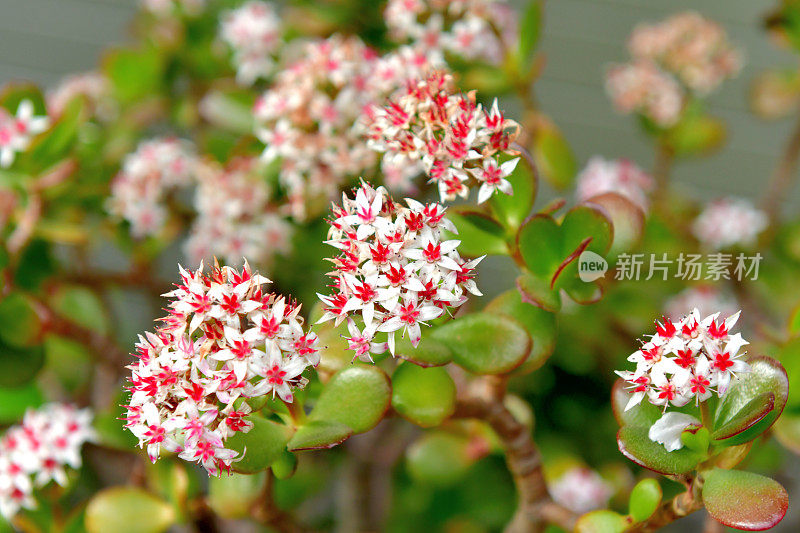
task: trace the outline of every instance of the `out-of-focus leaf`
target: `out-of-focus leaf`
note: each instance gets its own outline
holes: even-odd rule
[[[462,255],[473,257],[484,255],[507,255],[508,251],[504,236],[504,230],[498,223],[483,213],[463,211],[459,212],[451,211],[447,216],[457,228],[458,234],[449,238],[460,240],[459,251]]]
[[[50,334],[46,336],[44,346],[47,369],[57,375],[60,382],[66,389],[73,391],[88,384],[91,377],[92,359],[90,353],[84,345],[67,338]]]
[[[310,415],[310,421],[331,421],[346,425],[355,433],[361,433],[373,428],[383,417],[391,402],[391,388],[389,379],[383,371],[375,366],[356,365],[344,369],[334,375],[326,385]]]
[[[519,30],[520,36],[519,50],[520,56],[523,62],[528,63],[539,42],[543,15],[543,8],[541,0],[532,0],[528,5],[522,17]]]
[[[162,82],[163,61],[158,50],[153,47],[140,50],[134,49],[120,49],[111,51],[105,59],[103,70],[111,81],[115,95],[122,103],[129,103],[160,91]]]
[[[254,424],[248,433],[238,432],[231,436],[226,442],[227,447],[239,452],[237,459],[242,458],[232,464],[233,469],[240,473],[250,474],[262,471],[275,461],[286,448],[289,437],[289,428],[283,425],[259,416],[252,416],[247,419]]]
[[[560,130],[549,119],[540,119],[533,141],[533,154],[542,177],[547,180],[550,184],[558,189],[565,189],[571,185],[576,174],[577,164],[573,152]]]
[[[782,520],[788,508],[788,495],[785,489],[775,480],[750,472],[735,470],[714,469],[703,474],[704,480],[702,491],[703,502],[710,515],[718,521],[727,526],[746,531],[759,531],[771,528]]]
[[[11,424],[20,420],[27,409],[39,407],[44,401],[44,397],[41,391],[37,385],[33,383],[29,383],[21,387],[15,388],[0,388],[0,424]]]
[[[51,301],[52,307],[65,318],[88,329],[103,333],[107,332],[109,328],[109,318],[103,304],[96,294],[86,287],[76,286],[61,286],[54,294]]]
[[[277,479],[289,479],[296,471],[298,462],[297,457],[294,453],[285,450],[278,459],[271,464],[270,468]]]
[[[750,93],[750,102],[752,110],[760,117],[766,119],[777,119],[787,116],[795,111],[800,101],[800,74],[795,67],[789,69],[775,69],[762,72],[753,82]]]
[[[453,353],[454,362],[472,373],[481,374],[501,374],[509,372],[521,364],[530,353],[532,342],[530,337],[520,324],[506,316],[483,312],[466,315],[441,326],[435,329],[432,334],[436,339],[448,346]]]
[[[86,507],[85,524],[88,533],[106,533],[110,531],[117,533],[158,533],[167,530],[174,522],[176,517],[173,508],[168,504],[142,489],[133,487],[112,487],[95,494]]]
[[[456,388],[452,379],[445,369],[440,367],[425,368],[406,362],[398,366],[392,376],[392,406],[397,413],[414,423],[423,427],[430,427],[439,425],[455,411],[455,402]]]
[[[626,530],[631,521],[624,516],[609,510],[596,510],[583,515],[578,520],[574,529],[574,533],[621,533]]]
[[[78,130],[83,118],[83,99],[74,99],[67,106],[63,113],[48,130],[35,138],[27,152],[24,158],[26,167],[32,171],[38,173],[44,172],[63,159],[68,155],[69,151],[77,137]]]
[[[469,453],[469,440],[464,436],[439,430],[435,430],[426,434],[410,446],[406,453],[406,464],[412,477],[422,483],[438,486],[446,486],[451,485],[461,479],[475,460]]]
[[[648,435],[649,426],[629,426],[625,425],[618,431],[617,438],[619,450],[632,461],[646,468],[665,475],[676,475],[690,472],[695,469],[699,462],[705,457],[687,448],[683,448],[668,452],[664,446],[651,440]]]
[[[702,114],[686,113],[679,123],[665,133],[665,142],[676,156],[687,156],[712,152],[721,146],[726,137],[726,127],[719,119]]]
[[[20,348],[30,347],[40,342],[43,328],[42,322],[34,307],[34,303],[27,296],[18,292],[13,292],[0,299],[0,340],[13,347]]]
[[[638,482],[631,492],[629,500],[629,513],[635,522],[642,522],[648,519],[657,509],[661,502],[662,496],[662,490],[657,480],[650,478]]]
[[[535,177],[525,161],[519,161],[512,175],[508,179],[513,189],[513,195],[496,193],[490,198],[491,205],[498,218],[510,231],[515,232],[530,214],[534,204],[537,192],[537,182]]]
[[[609,192],[592,197],[586,200],[587,204],[596,205],[603,209],[609,216],[613,227],[613,241],[610,252],[615,255],[621,252],[629,250],[639,242],[644,234],[645,220],[645,213],[639,206],[620,194]]]
[[[35,378],[43,366],[45,361],[44,350],[42,346],[35,346],[28,348],[17,348],[6,344],[0,340],[0,387],[15,388],[26,384]]]
[[[248,135],[252,133],[254,128],[253,99],[252,91],[230,90],[213,90],[206,94],[201,103],[201,112],[204,118],[213,124],[226,130],[239,134]]]
[[[261,495],[261,491],[266,479],[266,472],[260,472],[254,475],[247,475],[237,474],[217,476],[209,478],[209,487],[208,502],[209,506],[218,516],[228,519],[239,519],[249,517],[253,505]]]
[[[289,450],[294,451],[330,448],[342,443],[353,434],[353,430],[348,426],[342,423],[334,421],[317,420],[301,426],[288,442],[288,446]]]

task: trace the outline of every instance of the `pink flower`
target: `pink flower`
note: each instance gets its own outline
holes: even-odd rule
[[[28,147],[32,138],[47,129],[49,125],[49,118],[45,116],[41,117],[35,116],[33,103],[26,99],[20,102],[15,116],[10,115],[0,108],[0,168],[6,168],[12,165],[17,153],[24,152]]]
[[[632,162],[626,159],[614,160],[606,160],[600,156],[593,156],[577,177],[576,196],[578,201],[585,201],[595,196],[610,192],[622,195],[641,208],[645,213],[648,209],[649,203],[647,195],[654,190],[655,184],[653,178]]]
[[[233,52],[233,60],[237,69],[237,81],[244,85],[252,85],[257,79],[269,77],[274,68],[274,56],[281,44],[281,22],[271,4],[256,0],[248,2],[236,9],[224,13],[221,20],[220,36],[231,48]]]
[[[768,217],[764,212],[755,208],[749,200],[728,197],[716,200],[708,204],[692,224],[692,230],[694,234],[702,244],[711,249],[716,250],[737,245],[747,247],[754,245],[759,234],[768,227]]]

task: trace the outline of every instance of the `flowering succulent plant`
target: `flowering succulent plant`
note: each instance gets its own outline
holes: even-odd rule
[[[703,508],[706,520],[747,531],[778,525],[788,510],[788,491],[767,475],[790,480],[796,468],[787,453],[799,453],[800,317],[795,277],[800,264],[800,223],[781,209],[800,158],[799,134],[794,134],[761,203],[731,197],[704,204],[701,193],[670,183],[673,161],[704,154],[723,143],[727,126],[703,109],[723,82],[739,73],[743,58],[721,25],[691,11],[632,28],[628,62],[608,68],[605,87],[618,110],[635,115],[656,148],[653,168],[596,155],[581,165],[569,145],[575,126],[562,133],[537,93],[551,32],[543,32],[544,2],[533,0],[521,11],[501,0],[292,1],[242,0],[141,0],[134,43],[110,51],[96,71],[65,80],[46,94],[30,84],[12,83],[0,91],[0,426],[0,531],[225,531],[256,527],[269,530],[586,532],[619,533],[657,530]],[[795,71],[770,76],[754,90],[761,115],[775,117],[798,107],[800,79]],[[799,49],[793,2],[785,2],[768,26]],[[636,350],[630,343],[663,314]]]

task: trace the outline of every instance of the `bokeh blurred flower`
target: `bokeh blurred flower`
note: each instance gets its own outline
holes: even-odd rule
[[[258,79],[268,77],[274,70],[274,55],[281,46],[281,38],[282,28],[280,20],[271,4],[257,0],[248,2],[236,9],[227,12],[222,16],[220,33],[221,37],[230,47],[233,53],[233,60],[237,70],[236,80],[243,85],[251,85]]]
[[[25,151],[28,147],[32,138],[36,135],[46,130],[49,124],[48,116],[34,116],[34,104],[29,100],[25,99],[18,104],[16,115],[11,115],[0,107],[0,168],[6,168],[12,165],[17,153]]]
[[[99,119],[106,120],[112,118],[114,110],[111,100],[111,88],[107,78],[99,72],[88,72],[81,74],[71,75],[61,80],[58,85],[47,93],[47,104],[48,114],[53,118],[60,117],[69,103],[74,99],[80,96],[84,97],[89,104],[90,109]]]
[[[734,246],[750,247],[755,244],[759,234],[767,228],[769,221],[767,214],[756,208],[749,200],[731,197],[726,197],[710,202],[693,222],[692,231],[702,245],[713,250],[717,250]]]
[[[340,255],[330,260],[336,268],[331,273],[333,294],[320,297],[326,308],[320,322],[334,320],[337,326],[347,320],[350,335],[349,346],[361,360],[371,361],[371,354],[378,354],[388,350],[394,354],[395,332],[402,331],[415,347],[421,340],[421,325],[466,302],[468,293],[481,295],[473,279],[475,268],[482,258],[466,261],[459,256],[457,249],[460,240],[443,240],[442,230],[456,231],[445,215],[445,208],[439,204],[425,204],[406,198],[406,207],[394,202],[383,187],[375,189],[363,182],[352,199],[344,195],[341,206],[334,204],[328,243],[340,251]]]
[[[613,65],[606,73],[606,89],[617,110],[623,113],[629,113],[636,112],[647,118],[657,125],[664,128],[674,125],[679,119],[683,110],[685,95],[683,89],[672,76],[662,70],[651,61],[641,60],[630,63]]]
[[[655,185],[653,178],[628,159],[607,160],[599,156],[593,156],[577,177],[576,196],[577,201],[584,201],[598,195],[610,192],[622,195],[647,212],[649,204],[647,195],[654,189]]]
[[[734,314],[740,307],[735,298],[717,286],[708,284],[688,288],[667,300],[664,306],[665,315],[674,321],[678,321],[685,313],[686,309],[697,309],[702,317],[718,312],[725,317]]]
[[[576,513],[583,514],[596,509],[604,508],[613,494],[613,487],[596,472],[588,468],[576,466],[568,470],[551,483],[548,488],[553,500]]]

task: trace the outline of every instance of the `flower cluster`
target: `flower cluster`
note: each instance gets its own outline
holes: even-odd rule
[[[419,76],[428,66],[428,58],[406,47],[382,58],[355,37],[334,36],[328,39],[306,44],[302,58],[277,74],[275,83],[256,103],[257,135],[266,145],[263,157],[266,162],[281,158],[281,183],[288,189],[289,207],[293,216],[304,219],[309,204],[319,207],[336,196],[341,187],[348,179],[356,177],[374,165],[377,157],[366,145],[362,125],[362,115],[370,103],[381,102],[408,79]]]
[[[549,484],[549,492],[555,501],[576,513],[583,514],[596,509],[603,508],[607,505],[614,492],[613,487],[595,471],[585,467],[573,467],[566,471],[553,482]]]
[[[577,180],[576,194],[578,201],[585,201],[595,196],[610,192],[617,193],[625,197],[640,207],[643,211],[647,212],[649,204],[647,194],[653,190],[655,186],[653,178],[628,159],[613,160],[606,160],[599,156],[594,156],[589,161],[586,166],[579,174]]]
[[[250,158],[234,159],[225,169],[209,165],[198,165],[197,177],[199,181],[195,194],[195,207],[197,214],[190,236],[185,245],[186,255],[193,264],[212,257],[224,258],[227,263],[239,261],[241,257],[247,257],[261,264],[267,264],[276,253],[289,251],[292,226],[276,212],[277,208],[270,203],[271,190],[260,173],[258,160]]]
[[[389,0],[384,15],[385,20],[393,38],[403,42],[410,41],[415,47],[440,56],[446,51],[468,59],[479,59],[495,64],[501,64],[505,51],[517,41],[518,30],[513,9],[506,2],[493,0]]]
[[[755,244],[757,237],[768,225],[768,216],[762,211],[755,208],[751,202],[745,199],[727,197],[710,202],[693,222],[692,227],[692,232],[704,246],[716,250],[738,245],[747,247]]]
[[[83,444],[94,439],[94,431],[91,426],[92,414],[88,409],[78,409],[71,405],[51,403],[34,410],[29,408],[20,425],[12,426],[0,439],[0,515],[10,520],[22,508],[31,509],[37,506],[33,497],[34,487],[42,487],[53,481],[62,486],[68,484],[66,468],[79,469],[82,463],[80,451]]]
[[[87,100],[93,112],[98,118],[105,119],[111,118],[113,111],[113,106],[110,101],[110,84],[105,76],[97,72],[88,72],[66,77],[53,89],[47,93],[47,108],[50,116],[56,118],[62,115],[67,105],[74,99],[82,96]]]
[[[460,241],[442,239],[442,230],[455,231],[454,225],[444,216],[445,208],[438,204],[425,204],[406,198],[407,208],[393,201],[383,187],[373,188],[363,182],[352,199],[343,194],[342,206],[334,205],[330,222],[329,243],[342,253],[331,260],[336,269],[330,273],[334,294],[320,297],[326,308],[320,322],[334,320],[337,326],[346,320],[350,334],[348,347],[362,360],[371,361],[371,353],[378,354],[388,350],[394,355],[395,332],[402,330],[416,347],[421,337],[420,325],[441,315],[449,308],[459,306],[467,300],[467,293],[481,295],[473,279],[475,268],[482,258],[465,262],[456,251]],[[376,340],[378,332],[387,334],[385,342]],[[354,316],[361,316],[363,323],[361,329],[355,320]]]
[[[652,62],[648,61],[635,61],[631,63],[613,65],[606,73],[606,89],[617,110],[622,113],[638,113],[647,118],[660,127],[669,127],[675,124],[680,118],[684,104],[685,94],[679,83],[669,74],[665,72]]]
[[[426,77],[410,83],[391,98],[386,106],[374,108],[370,114],[369,127],[370,147],[384,153],[384,161],[389,164],[426,173],[438,187],[442,201],[451,201],[457,197],[468,197],[470,176],[479,184],[478,203],[484,202],[497,190],[512,195],[512,187],[506,179],[516,167],[518,157],[501,163],[500,154],[516,154],[510,147],[519,133],[518,123],[506,118],[498,108],[497,100],[489,110],[476,103],[473,94],[465,95],[456,91],[450,74],[443,71],[434,71]]]
[[[628,357],[628,361],[636,363],[636,370],[615,372],[626,381],[631,397],[625,409],[629,410],[645,399],[666,410],[670,404],[680,408],[693,400],[697,404],[706,401],[715,393],[720,397],[725,395],[733,378],[742,373],[748,372],[750,367],[742,358],[741,348],[749,343],[739,333],[731,334],[731,330],[739,319],[738,312],[720,321],[718,312],[701,319],[698,309],[676,321],[664,318],[662,323],[656,323],[657,331],[641,348]],[[681,447],[680,432],[670,438],[665,436],[664,425],[671,424],[679,413],[669,413],[669,417],[651,430],[650,439],[664,443],[669,451]]]
[[[225,13],[222,18],[220,31],[222,39],[229,45],[233,52],[233,58],[237,71],[237,82],[246,85],[252,85],[258,78],[266,78],[273,72],[274,66],[273,55],[281,44],[281,22],[272,6],[265,2],[253,0],[236,9]]]
[[[28,147],[32,138],[47,129],[49,122],[48,116],[40,117],[34,115],[34,104],[29,100],[22,100],[19,104],[15,116],[10,114],[4,109],[0,107],[0,168],[7,168],[13,164],[16,154],[25,151]]]
[[[742,56],[730,43],[723,27],[695,12],[691,11],[677,14],[657,24],[645,24],[637,26],[630,37],[628,47],[632,57],[656,62],[663,68],[673,73],[691,90],[701,94],[706,94],[718,87],[724,80],[737,74],[742,64]]]
[[[111,185],[112,196],[109,203],[109,212],[131,223],[131,231],[134,236],[141,237],[153,235],[161,229],[166,219],[167,211],[163,203],[166,196],[171,190],[191,184],[197,160],[192,147],[188,142],[175,138],[157,138],[140,143],[136,151],[126,156],[121,170],[114,179]]]
[[[139,440],[153,462],[158,458],[162,449],[178,452],[182,459],[199,462],[212,476],[229,470],[238,452],[225,447],[225,440],[236,432],[247,432],[253,425],[246,419],[251,410],[250,405],[236,401],[271,394],[288,403],[293,402],[293,390],[304,387],[307,380],[300,375],[308,367],[318,364],[317,335],[305,332],[299,306],[265,291],[262,286],[270,281],[251,270],[246,262],[242,271],[215,265],[208,275],[204,273],[202,264],[196,272],[189,272],[181,268],[181,285],[166,295],[172,299],[162,325],[157,331],[140,337],[136,353],[137,361],[129,367],[133,373],[129,379],[131,395],[126,414],[126,425]]]

